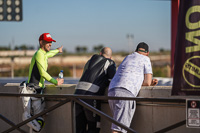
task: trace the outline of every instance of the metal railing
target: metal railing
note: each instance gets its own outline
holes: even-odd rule
[[[4,133],[8,133],[14,130],[17,130],[22,133],[26,132],[19,128],[20,127],[40,116],[42,116],[49,112],[54,110],[63,105],[69,102],[71,102],[71,110],[72,114],[71,118],[72,122],[72,133],[76,132],[75,131],[74,118],[74,102],[76,102],[77,103],[97,114],[101,117],[103,117],[107,120],[121,127],[131,133],[137,133],[134,130],[114,120],[113,118],[99,110],[88,104],[81,99],[93,99],[106,101],[109,100],[134,100],[138,102],[154,102],[159,104],[142,104],[145,105],[154,106],[163,105],[160,103],[169,103],[167,104],[162,104],[165,106],[173,105],[174,106],[180,106],[180,104],[182,104],[181,106],[185,106],[186,100],[185,98],[149,98],[137,97],[133,98],[129,97],[115,97],[103,96],[75,95],[60,94],[56,95],[44,94],[43,95],[37,94],[27,94],[9,93],[0,93],[0,97],[20,97],[24,96],[33,97],[42,97],[59,101],[60,102],[52,106],[38,114],[33,116],[30,118],[18,124],[16,124],[12,122],[0,114],[0,119],[1,119],[10,125],[12,127],[2,132]],[[186,120],[183,120],[183,121],[176,123],[158,131],[156,131],[156,133],[160,133],[169,131],[174,129],[185,124]],[[179,103],[177,104],[168,104],[170,103]]]

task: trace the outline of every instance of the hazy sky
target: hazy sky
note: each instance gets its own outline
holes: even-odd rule
[[[170,49],[171,20],[170,15],[170,10],[171,2],[163,0],[91,0],[23,0],[23,21],[19,22],[0,21],[0,46],[7,46],[12,43],[12,48],[17,45],[25,44],[36,47],[38,46],[38,39],[41,34],[45,32],[50,33],[57,42],[52,44],[54,49],[62,45],[68,51],[73,52],[77,46],[84,46],[88,47],[88,51],[92,50],[94,46],[101,44],[110,47],[115,51],[120,51],[122,50],[127,51],[131,50],[134,51],[137,44],[143,41],[150,45],[150,51],[156,51],[161,48]],[[133,46],[129,48],[127,34],[133,35],[133,39],[131,42]]]

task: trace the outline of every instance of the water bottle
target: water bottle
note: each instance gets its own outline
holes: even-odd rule
[[[63,70],[61,70],[59,74],[59,78],[62,79],[63,77]]]

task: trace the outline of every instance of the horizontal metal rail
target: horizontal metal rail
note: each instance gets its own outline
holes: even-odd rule
[[[22,96],[33,97],[37,97],[54,98],[66,98],[70,99],[75,98],[84,99],[88,99],[105,100],[132,100],[144,102],[146,101],[151,102],[162,102],[179,103],[184,103],[186,102],[186,98],[152,98],[136,97],[118,97],[102,96],[95,96],[89,95],[91,96],[87,95],[88,96],[84,95],[80,95],[66,94],[59,94],[55,95],[47,94],[40,95],[42,94],[27,94],[11,93],[0,93],[0,96],[4,96],[17,97]]]
[[[187,105],[180,103],[182,104],[173,104],[167,103],[169,104],[155,103],[144,103],[140,102],[135,104],[138,106],[138,105],[141,106],[151,106],[164,107],[176,107],[185,108],[186,106]]]

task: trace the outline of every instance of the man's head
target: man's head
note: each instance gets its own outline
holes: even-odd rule
[[[100,55],[105,56],[103,57],[111,59],[112,56],[112,52],[111,48],[107,47],[105,47],[101,49]]]
[[[51,45],[52,45],[52,41],[55,42],[56,42],[56,41],[52,39],[51,35],[48,33],[43,33],[39,38],[40,48],[47,52],[50,51]]]
[[[149,47],[146,43],[142,42],[138,44],[136,49],[136,53],[137,52],[140,54],[148,56],[149,54]]]

